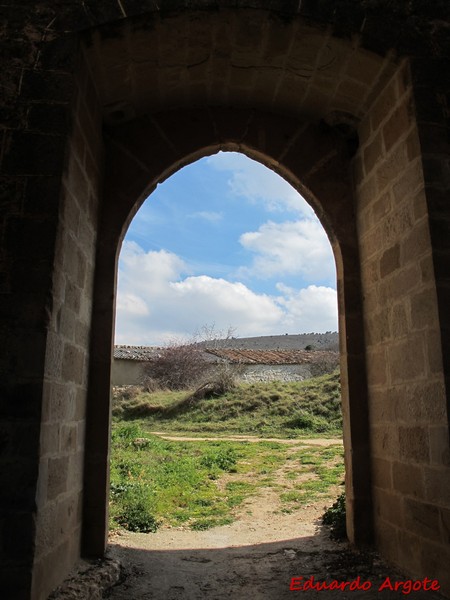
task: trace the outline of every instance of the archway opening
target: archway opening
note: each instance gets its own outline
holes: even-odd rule
[[[131,530],[150,531],[159,524],[199,530],[232,521],[241,504],[266,481],[271,494],[271,510],[285,516],[314,502],[330,500],[343,484],[342,444],[336,439],[341,425],[339,389],[336,278],[332,249],[317,216],[299,193],[273,171],[237,152],[222,152],[191,163],[157,187],[134,218],[123,243],[119,265],[115,355],[112,372],[115,417],[112,482],[113,526],[124,525]],[[194,498],[188,488],[192,474],[184,472],[174,487],[163,472],[153,478],[141,457],[148,451],[156,451],[149,462],[163,462],[161,443],[151,436],[158,430],[165,437],[175,434],[210,437],[211,449],[190,441],[194,449],[181,448],[196,460],[205,480],[194,483],[204,494]],[[166,369],[178,369],[186,360],[186,351],[208,364],[197,379],[184,386],[174,385]],[[285,438],[297,439],[305,435],[326,438],[324,448],[309,447],[307,460],[291,442],[288,451]],[[219,378],[223,384],[225,371],[229,388],[199,396],[197,392]],[[289,472],[276,494],[268,476],[282,472]],[[152,494],[151,486],[164,489],[165,504],[145,497]],[[250,441],[260,444],[259,463],[248,447]],[[139,456],[139,466],[132,466],[129,449],[133,446]],[[325,484],[325,460],[336,475]],[[279,533],[281,539],[292,527],[287,518]],[[239,474],[224,484],[222,475],[231,470]],[[269,450],[263,438],[281,437]],[[167,490],[172,485],[178,498],[168,501]],[[264,525],[254,517],[253,525],[264,535]],[[165,370],[163,374],[154,367],[162,357]],[[168,452],[179,457],[174,439]],[[215,496],[213,507],[211,488],[226,492]],[[232,437],[240,434],[248,437],[240,443]],[[229,510],[216,508],[226,500]],[[174,352],[185,348],[174,363]],[[259,475],[260,485],[248,483]],[[248,471],[252,455],[254,472]],[[317,512],[309,510],[311,523]],[[309,480],[301,487],[300,479]],[[198,367],[189,361],[188,368]]]

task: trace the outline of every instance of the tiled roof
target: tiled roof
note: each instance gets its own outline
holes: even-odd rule
[[[114,348],[114,354],[113,352],[114,359],[132,360],[139,361],[147,361],[152,359],[156,357],[161,349],[159,347],[145,346],[138,346],[116,345]]]
[[[276,350],[270,351],[266,350],[262,350],[207,348],[206,351],[222,359],[233,363],[250,364],[260,364],[275,365],[312,363],[319,362],[332,357],[338,357],[338,353],[330,351],[283,350]]]
[[[265,350],[243,349],[221,348],[205,348],[205,359],[210,361],[214,357],[231,363],[248,364],[276,365],[297,364],[304,364],[320,362],[332,358],[338,358],[338,353],[331,351],[282,350]],[[114,359],[142,361],[148,361],[156,358],[161,350],[161,347],[145,346],[132,346],[118,345],[114,347]]]

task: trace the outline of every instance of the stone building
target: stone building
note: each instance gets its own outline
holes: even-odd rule
[[[311,352],[303,350],[262,350],[231,348],[209,348],[205,347],[203,359],[212,364],[218,364],[225,363],[234,369],[237,380],[246,382],[263,381],[301,381],[316,375],[331,371],[338,366],[339,356],[338,352],[324,351]],[[115,345],[113,353],[113,360],[111,374],[111,382],[112,386],[139,385],[144,381],[146,375],[145,371],[146,365],[159,354],[157,347]]]
[[[117,258],[124,232],[142,202],[159,183],[186,164],[219,150],[240,151],[273,169],[299,190],[314,208],[331,240],[337,267],[349,537],[356,544],[370,543],[409,576],[439,578],[443,591],[450,595],[450,454],[449,450],[450,300],[450,161],[449,152],[450,54],[448,0],[270,0],[31,0],[2,3],[0,202],[0,327],[2,344],[0,388],[0,514],[2,598],[44,600],[82,555],[102,556],[106,545],[111,365]]]
[[[145,365],[157,355],[158,351],[158,347],[138,346],[114,345],[113,358],[111,373],[111,384],[114,386],[133,385],[137,385],[141,384],[145,376]]]
[[[220,364],[222,362],[230,366],[235,371],[236,379],[243,382],[300,381],[311,378],[316,375],[323,374],[333,371],[339,364],[339,353],[330,351],[280,350],[262,350],[234,348],[205,349],[211,358]]]

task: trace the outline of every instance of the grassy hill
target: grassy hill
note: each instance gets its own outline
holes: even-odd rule
[[[127,420],[142,419],[145,428],[149,430],[186,431],[198,433],[230,434],[255,434],[263,436],[277,435],[292,437],[306,434],[322,434],[337,435],[341,433],[342,424],[339,371],[330,374],[300,382],[276,382],[239,384],[233,389],[221,395],[212,395],[206,398],[196,399],[192,392],[178,392],[160,391],[152,393],[136,393],[127,398],[117,396],[114,401],[113,412],[114,418]]]

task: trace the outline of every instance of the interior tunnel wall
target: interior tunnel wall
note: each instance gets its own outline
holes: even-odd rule
[[[67,142],[65,163],[61,181],[58,216],[58,231],[56,239],[52,286],[52,301],[47,327],[47,344],[43,388],[38,487],[36,496],[37,512],[32,594],[33,598],[46,598],[48,594],[67,574],[80,557],[82,531],[86,417],[86,403],[89,378],[89,355],[98,212],[103,172],[103,147],[100,110],[89,68],[80,55],[75,77],[70,134]]]
[[[34,13],[28,5],[7,10],[1,119],[0,324],[3,350],[0,362],[1,469],[0,518],[3,593],[22,600],[43,600],[78,560],[84,535],[84,550],[100,556],[105,546],[109,411],[109,378],[114,316],[115,267],[121,235],[134,209],[160,180],[204,152],[220,148],[249,150],[296,184],[302,183],[339,251],[338,266],[342,333],[344,408],[347,421],[347,470],[363,513],[350,509],[361,531],[370,520],[364,500],[373,501],[376,540],[383,554],[411,575],[437,576],[450,594],[448,575],[450,515],[448,412],[449,383],[448,174],[448,62],[405,60],[390,80],[397,61],[387,51],[397,45],[405,55],[439,53],[445,45],[434,18],[435,35],[411,28],[403,14],[382,18],[382,2],[373,13],[333,3],[271,2],[276,19],[263,2],[240,2],[231,10],[228,2],[205,2],[202,14],[181,2],[73,2],[61,9],[43,1]],[[348,176],[348,155],[326,145],[342,115],[358,128],[360,146],[353,163],[354,189]],[[76,32],[107,23],[99,44],[75,67],[79,52]],[[144,114],[148,137],[139,138],[140,122],[127,113],[130,104],[108,102],[134,96]],[[95,56],[108,41],[119,42],[115,56],[105,51],[106,84],[102,91]],[[122,42],[155,64],[148,84],[149,65],[127,66]],[[126,117],[122,134],[111,123],[111,112]],[[366,480],[368,451],[372,453],[373,489]],[[129,13],[138,25],[121,31],[121,21]],[[147,34],[155,34],[161,45],[148,44]],[[269,144],[266,133],[272,117],[275,123]],[[142,95],[129,83],[143,82]],[[188,12],[189,27],[183,26],[182,11]],[[217,44],[207,61],[208,46]],[[108,170],[105,178],[103,143]]]
[[[405,62],[387,85],[359,126],[360,147],[354,162],[358,229],[361,257],[369,400],[375,534],[378,547],[384,555],[410,573],[439,579],[443,588],[449,590],[450,584],[447,567],[450,562],[448,543],[449,497],[443,490],[450,474],[444,448],[448,443],[445,380],[443,375],[439,318],[426,192],[411,75],[409,62]]]

